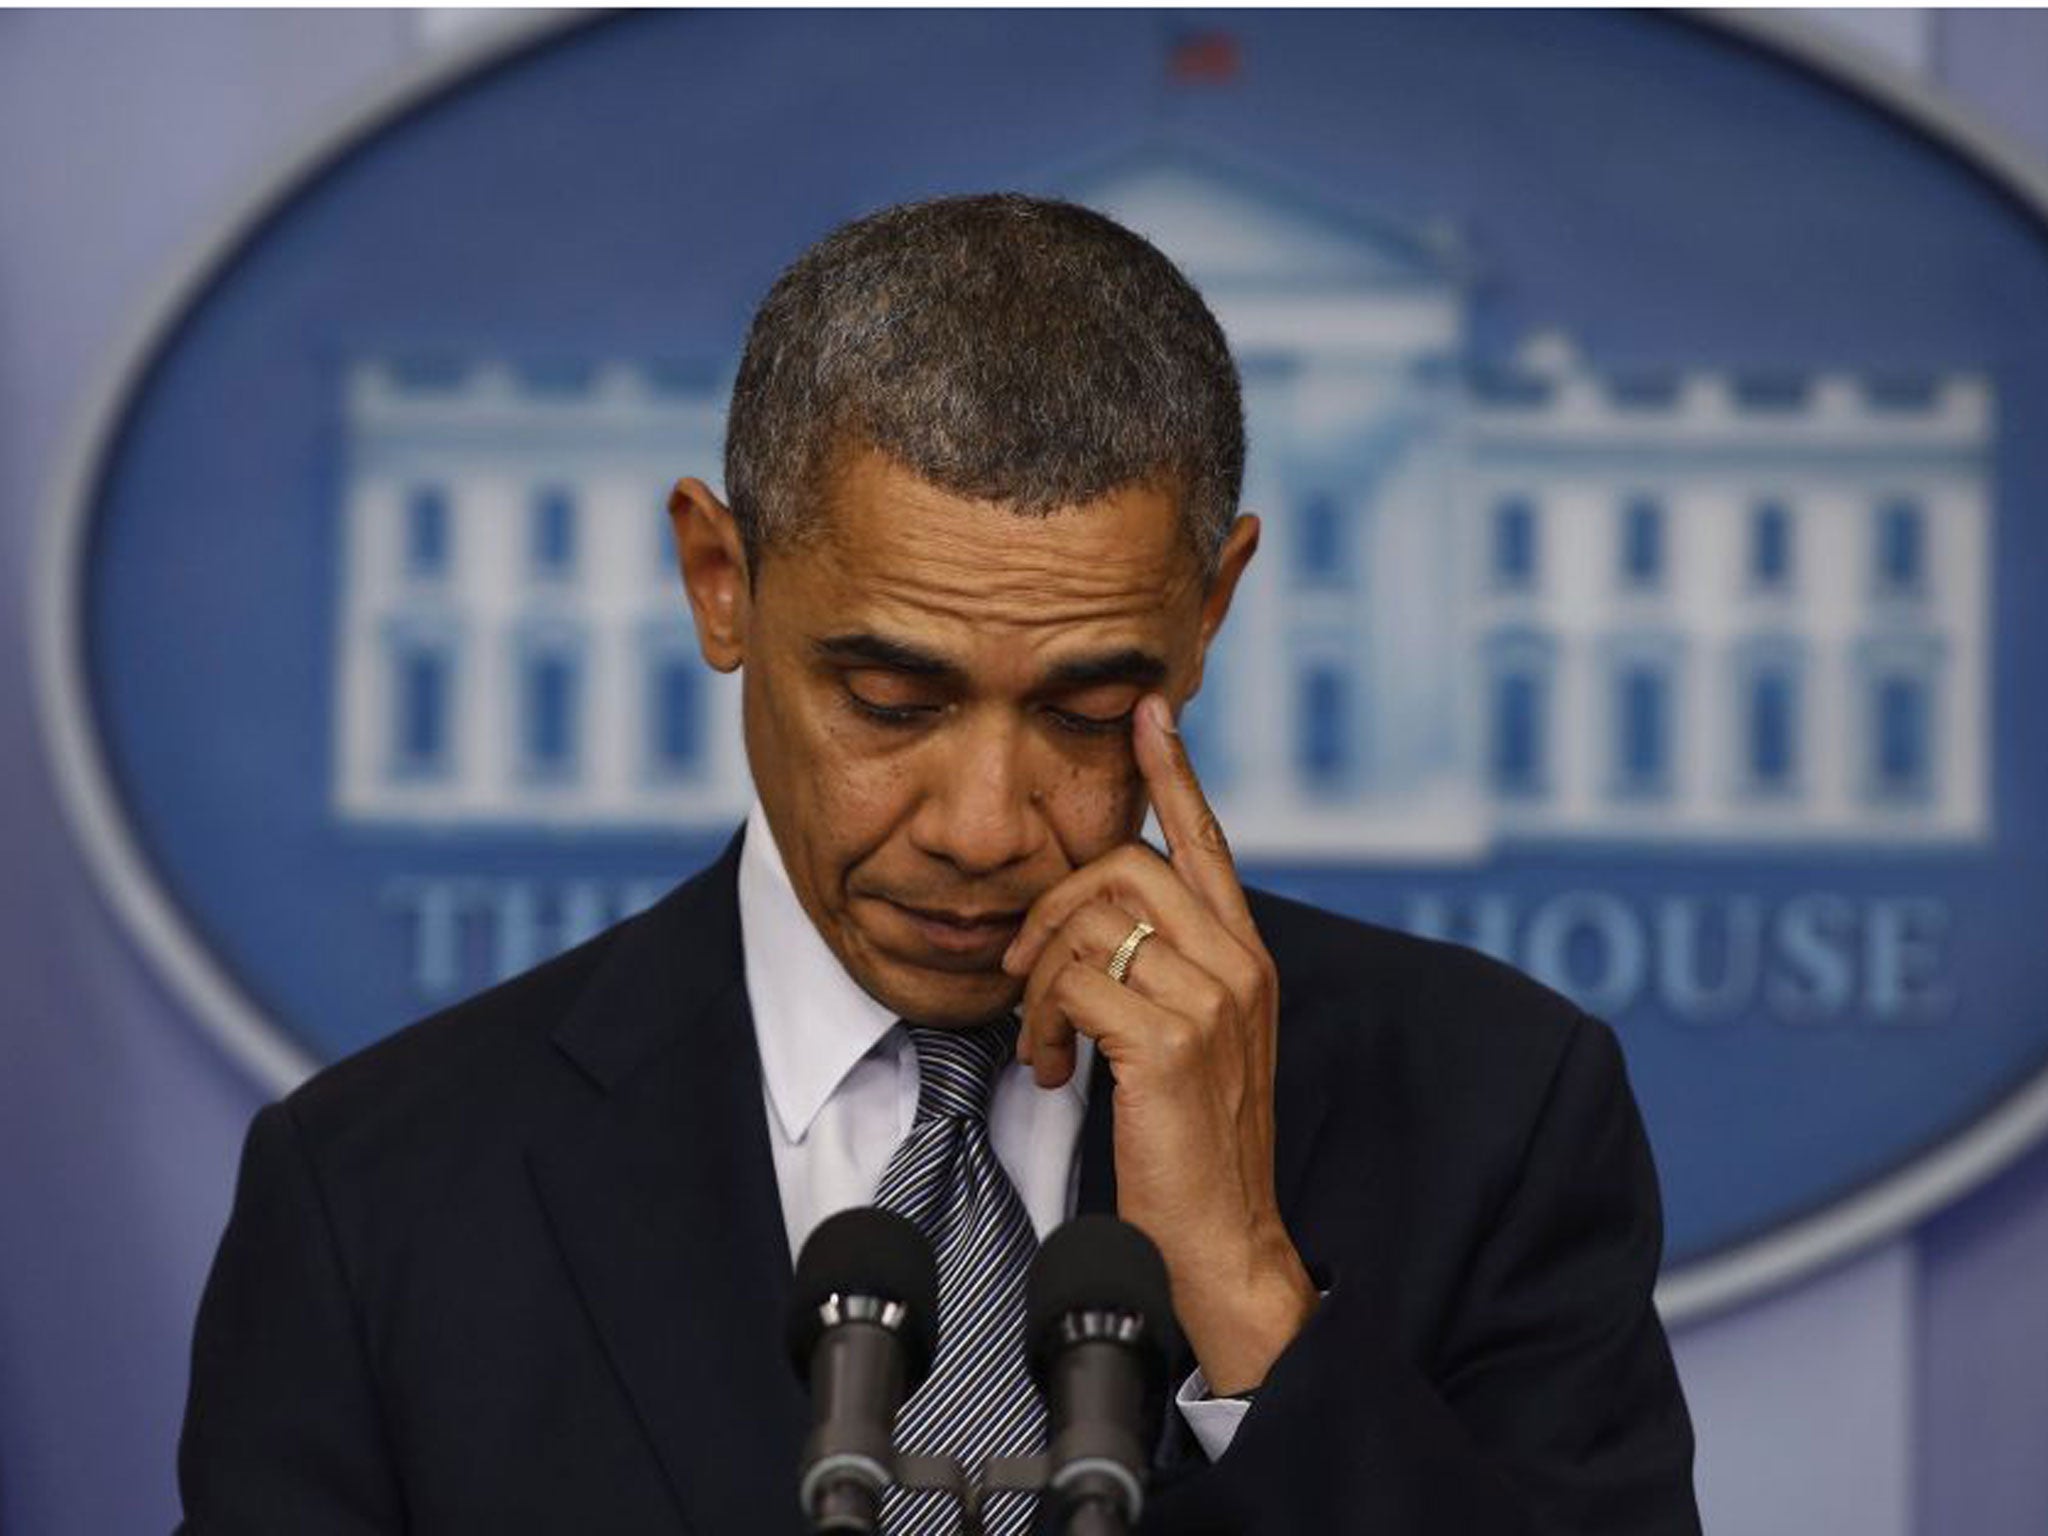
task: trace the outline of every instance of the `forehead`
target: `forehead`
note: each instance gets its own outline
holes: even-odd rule
[[[951,638],[957,649],[982,649],[993,643],[1042,649],[1075,634],[1094,639],[1162,636],[1200,600],[1200,570],[1184,532],[1177,498],[1168,487],[1133,483],[1093,501],[1039,515],[1018,513],[1001,504],[962,497],[933,485],[879,451],[863,449],[844,455],[825,489],[817,535],[777,554],[810,610],[807,621],[841,627],[849,622]]]

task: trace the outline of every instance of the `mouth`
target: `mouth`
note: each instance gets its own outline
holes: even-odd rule
[[[1021,909],[1002,911],[962,911],[917,907],[882,897],[883,905],[892,911],[924,950],[953,963],[946,968],[960,968],[963,962],[974,968],[994,967],[1017,932],[1025,914]]]

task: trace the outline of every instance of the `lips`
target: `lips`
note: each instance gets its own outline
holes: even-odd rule
[[[985,962],[992,965],[1001,956],[1022,923],[1023,910],[969,912],[917,907],[884,898],[883,903],[916,939],[918,947],[956,961]]]
[[[1013,927],[1021,920],[1022,912],[1017,910],[968,913],[918,907],[903,903],[896,903],[905,911],[921,919],[963,929],[975,929],[995,927]]]

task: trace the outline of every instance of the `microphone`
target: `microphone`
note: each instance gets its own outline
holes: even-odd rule
[[[938,1320],[937,1273],[930,1245],[915,1225],[896,1213],[870,1207],[841,1211],[817,1226],[804,1245],[796,1268],[785,1333],[792,1365],[811,1393],[814,1421],[800,1461],[799,1501],[812,1532],[876,1533],[883,1493],[894,1478],[893,1422],[897,1409],[929,1372],[936,1348]]]
[[[1074,1536],[1113,1536],[1136,1528],[1142,1508],[1152,1443],[1163,1406],[1166,1369],[1178,1339],[1165,1264],[1156,1247],[1138,1228],[1110,1215],[1087,1215],[1070,1221],[1048,1237],[1034,1263],[1027,1284],[1027,1338],[1033,1374],[1047,1398],[1050,1440],[1045,1495],[1057,1513],[1056,1529]]]

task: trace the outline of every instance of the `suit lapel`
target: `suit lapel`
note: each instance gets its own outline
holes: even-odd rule
[[[1114,1160],[1112,1099],[1115,1084],[1106,1056],[1097,1051],[1094,1057],[1084,1109],[1075,1214],[1116,1214],[1116,1184]]]
[[[794,1481],[807,1406],[781,1345],[790,1263],[767,1130],[738,937],[735,840],[721,860],[630,925],[556,1036],[556,1043],[598,1090],[528,1149],[536,1186],[585,1307],[689,1522],[699,1530],[796,1531]]]

